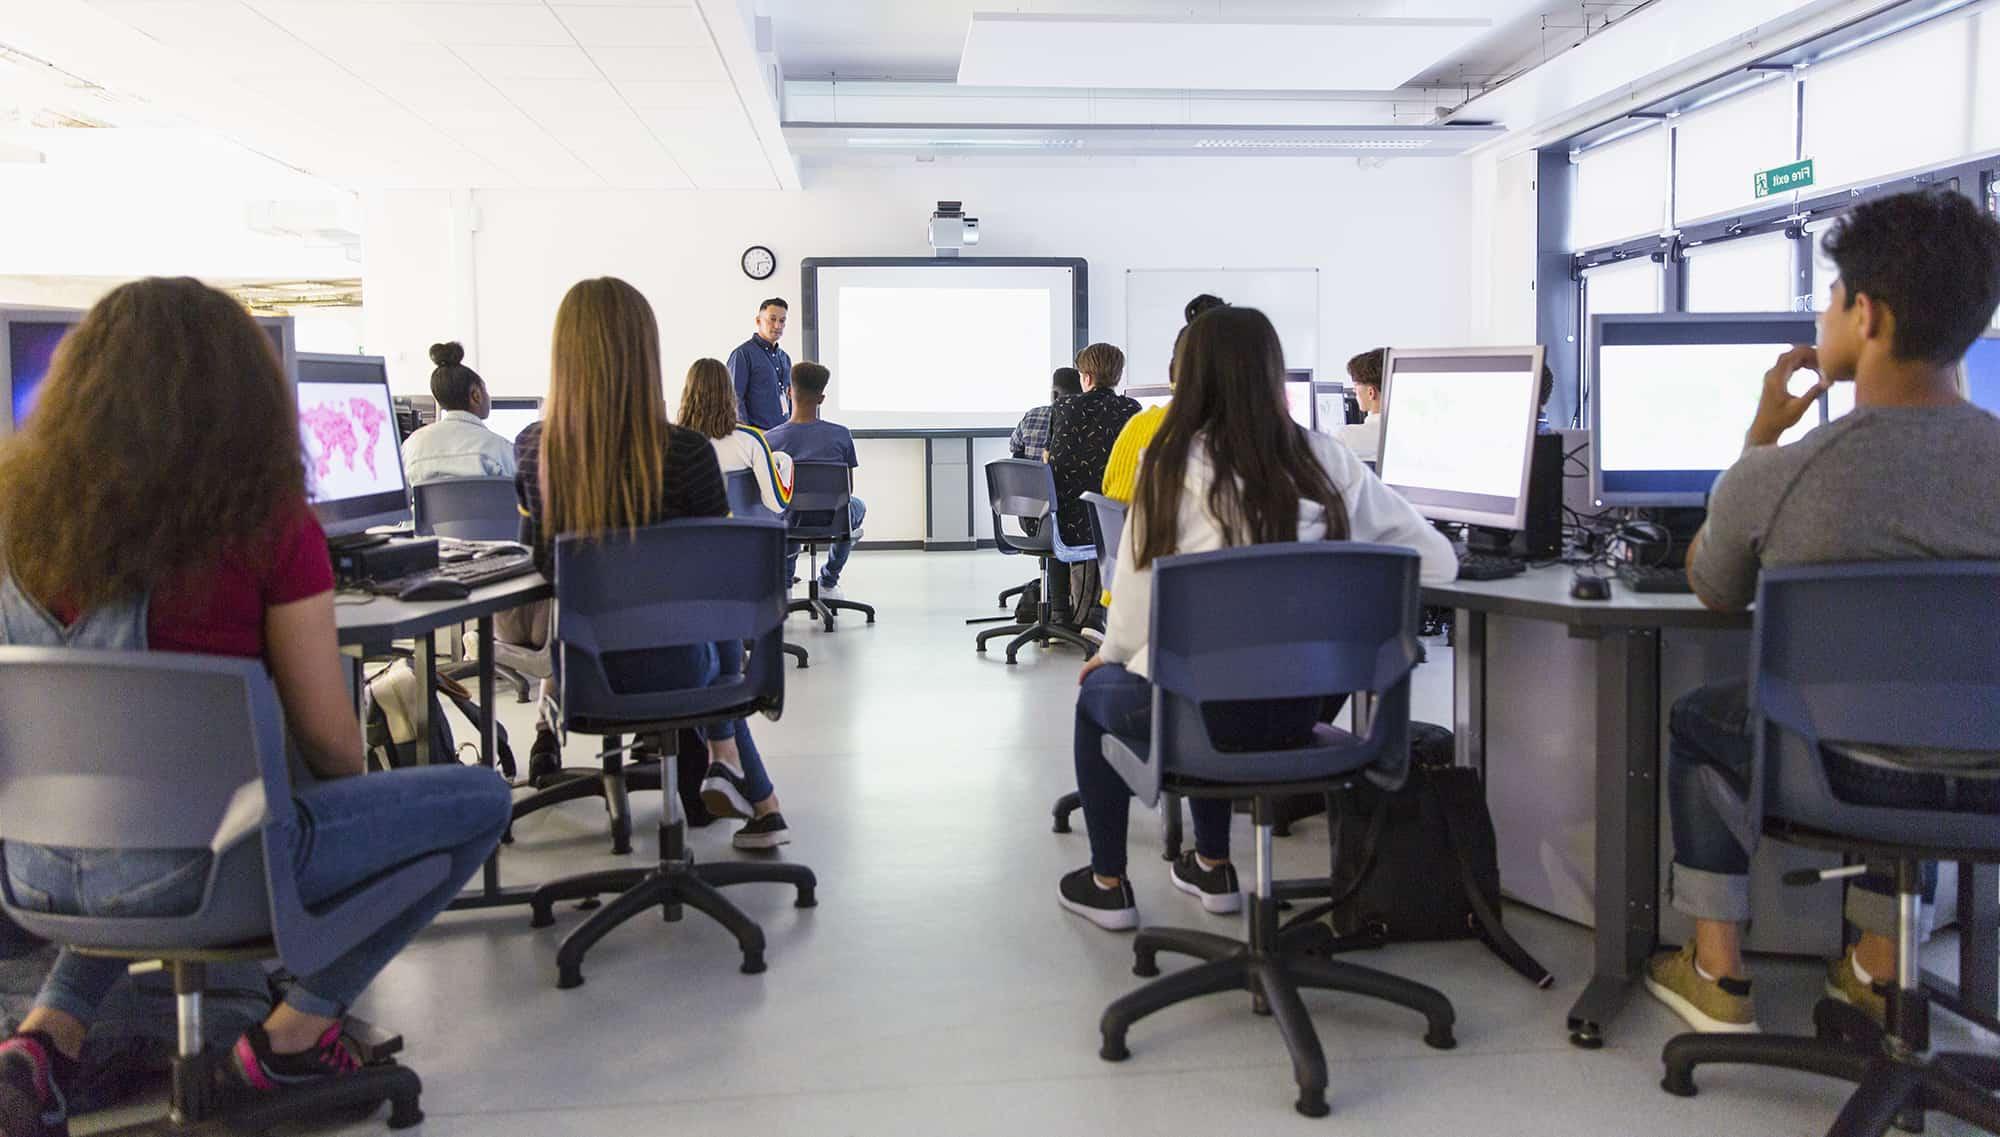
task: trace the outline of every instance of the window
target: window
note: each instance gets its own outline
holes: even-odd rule
[[[1970,57],[1972,21],[1965,18],[1945,18],[1816,65],[1806,72],[1804,104],[1804,156],[1815,160],[1816,191],[1946,163],[1969,153],[1972,102]]]
[[[1797,85],[1787,76],[1782,76],[1683,117],[1677,124],[1674,154],[1674,211],[1678,225],[1758,204],[1754,187],[1755,173],[1794,161],[1797,148]]]
[[[1655,125],[1627,138],[1584,152],[1577,161],[1570,239],[1573,250],[1661,232],[1665,228],[1669,180],[1668,131]]]
[[[1687,312],[1792,312],[1797,291],[1792,282],[1793,242],[1780,233],[1695,247],[1687,252],[1685,290]]]
[[[1973,150],[1978,151],[2000,150],[2000,9],[1989,9],[1977,18],[1977,56],[1973,64],[1975,89],[1973,93],[1974,120],[1973,127]]]
[[[1656,313],[1664,310],[1662,292],[1663,275],[1660,266],[1649,259],[1644,258],[1584,270],[1581,290],[1584,319],[1581,371],[1587,372],[1594,342],[1591,318],[1598,314]]]

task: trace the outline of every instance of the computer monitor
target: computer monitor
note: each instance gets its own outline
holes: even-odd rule
[[[1171,388],[1163,385],[1147,385],[1128,388],[1122,393],[1138,402],[1144,408],[1165,407],[1171,400]]]
[[[488,428],[511,441],[516,440],[521,432],[534,422],[540,421],[542,399],[535,397],[492,397],[489,416],[486,421]]]
[[[1964,364],[1968,398],[1971,402],[1992,413],[2000,416],[2000,335],[1989,335],[1976,341],[1965,357]]]
[[[1391,350],[1385,368],[1383,423],[1378,455],[1378,475],[1429,519],[1520,531],[1526,523],[1529,475],[1538,409],[1539,379],[1544,353],[1540,346],[1468,349]]]
[[[299,353],[299,427],[307,463],[308,499],[329,538],[357,536],[372,527],[410,522],[411,510],[384,361],[381,357]]]
[[[296,386],[299,375],[299,359],[296,347],[294,320],[292,316],[258,316],[253,317],[270,339],[278,356],[287,380]]]
[[[1314,429],[1316,419],[1312,370],[1287,370],[1285,374],[1285,397],[1291,417],[1299,425],[1308,430]]]
[[[25,423],[51,365],[57,344],[84,317],[82,310],[21,307],[0,309],[0,397],[0,436],[17,430]]]
[[[1763,376],[1779,356],[1792,347],[1817,341],[1813,313],[1755,313],[1751,314],[1607,314],[1593,317],[1594,349],[1590,405],[1592,501],[1599,507],[1702,508],[1715,481],[1741,455],[1743,434],[1753,420],[1760,399]],[[1781,443],[1794,442],[1821,424],[1825,403],[1780,438]],[[1795,393],[1807,392],[1819,377],[1803,370],[1792,380]]]

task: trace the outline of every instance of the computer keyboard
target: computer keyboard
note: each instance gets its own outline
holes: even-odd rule
[[[440,536],[437,540],[440,562],[451,563],[508,552],[527,552],[526,547],[515,542],[472,541]]]
[[[1684,569],[1661,566],[1650,566],[1631,563],[1617,565],[1617,575],[1629,590],[1636,593],[1685,594],[1692,591],[1688,578]]]
[[[441,564],[435,569],[394,579],[369,581],[363,585],[369,592],[393,596],[422,581],[437,579],[450,580],[473,589],[527,575],[537,570],[531,553],[524,551],[511,551]]]
[[[1522,574],[1526,567],[1523,562],[1511,557],[1489,554],[1461,553],[1459,557],[1459,570],[1458,579],[1470,581],[1498,580]]]

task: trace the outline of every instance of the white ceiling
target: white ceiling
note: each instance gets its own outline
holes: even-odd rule
[[[232,115],[216,106],[219,80],[249,109],[282,118],[283,134],[230,132],[265,153],[341,185],[516,186],[534,188],[777,188],[797,182],[776,130],[775,110],[756,81],[757,63],[746,26],[712,27],[707,9],[736,17],[732,0],[224,0],[33,0],[34,5],[81,7],[135,31],[167,59],[136,80],[128,59],[95,50],[95,38],[73,34],[63,56],[43,56],[69,72],[115,87],[137,82],[136,95],[171,107],[186,102],[190,119],[205,126]],[[748,104],[728,63],[732,51],[750,95],[767,105]],[[0,20],[0,44],[8,41],[12,19]]]

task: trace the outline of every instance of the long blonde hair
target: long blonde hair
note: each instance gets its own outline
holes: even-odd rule
[[[662,391],[658,325],[652,308],[640,292],[620,278],[604,277],[577,282],[566,294],[557,313],[553,335],[550,389],[545,410],[539,470],[546,533],[600,537],[615,530],[631,531],[656,521],[663,507],[668,424]]]
[[[688,370],[679,412],[679,425],[714,439],[727,438],[737,427],[735,392],[731,375],[723,363],[712,358],[703,358],[694,362]]]

